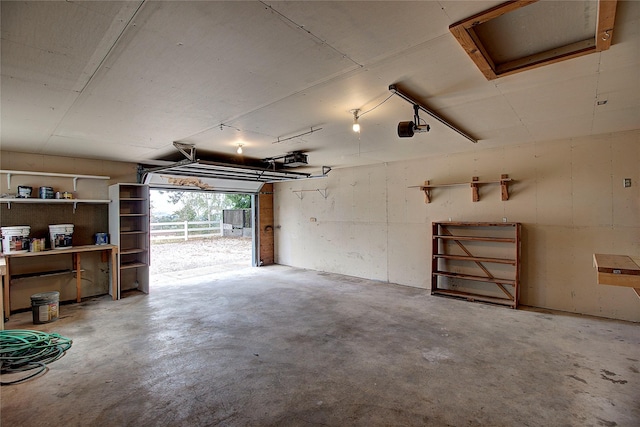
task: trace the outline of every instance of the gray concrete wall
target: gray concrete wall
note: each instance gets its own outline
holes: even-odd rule
[[[510,221],[523,223],[521,304],[626,320],[640,321],[640,301],[630,288],[598,285],[592,262],[592,253],[640,254],[640,131],[526,144],[502,148],[484,148],[480,141],[477,151],[409,161],[333,170],[326,179],[275,184],[274,199],[276,263],[386,281],[423,288],[430,288],[431,222],[438,220],[481,221]],[[433,191],[431,204],[425,204],[423,193],[415,187],[430,179],[432,184],[469,181],[473,175],[485,180],[498,180],[501,174],[509,174],[515,181],[510,187],[510,200],[501,202],[499,185],[481,187],[479,202],[471,202],[471,189],[467,186],[439,188]],[[294,190],[326,189],[326,199],[318,192],[293,193]],[[633,187],[623,189],[623,178],[632,178]],[[425,134],[423,144],[438,144]]]

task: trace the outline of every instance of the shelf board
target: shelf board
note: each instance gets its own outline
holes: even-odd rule
[[[123,263],[119,266],[121,270],[125,269],[129,269],[142,267],[146,267],[149,266],[145,263],[141,262],[133,262],[129,263]]]
[[[487,257],[479,257],[458,255],[440,254],[435,254],[434,258],[448,259],[455,260],[471,261],[493,263],[514,265],[517,263],[514,259],[495,258]]]
[[[146,217],[147,215],[148,214],[140,213],[120,213],[120,217]]]
[[[121,231],[120,234],[123,235],[132,235],[143,234],[147,234],[147,232],[145,231]]]
[[[512,299],[495,297],[452,290],[442,289],[431,290],[431,295],[439,295],[450,296],[464,299],[472,301],[481,301],[510,306],[515,309],[516,305]]]
[[[111,200],[101,199],[52,199],[30,198],[0,198],[0,203],[24,203],[39,204],[66,204],[81,203],[90,204],[88,203],[97,204],[107,204],[111,203]]]
[[[445,227],[449,226],[458,227],[513,227],[517,226],[518,222],[481,222],[459,221],[443,221],[441,222],[435,222],[438,224]]]
[[[511,279],[491,278],[484,276],[479,276],[462,274],[458,273],[438,271],[434,271],[433,275],[448,277],[453,278],[483,282],[500,284],[505,285],[515,285],[515,280]]]
[[[481,241],[488,242],[511,243],[515,243],[517,239],[513,238],[502,238],[494,237],[472,236],[465,236],[443,235],[434,235],[432,239],[454,240],[461,241]]]
[[[123,202],[121,201],[131,202],[135,201],[137,202],[142,201],[146,201],[146,199],[141,197],[128,197],[122,198],[121,196],[120,201]]]
[[[12,284],[15,281],[35,277],[46,277],[62,275],[69,274],[78,272],[77,270],[65,269],[63,270],[58,270],[42,272],[38,272],[21,274],[12,275],[11,280]],[[86,270],[82,269],[79,271],[83,272]]]
[[[121,255],[125,255],[141,253],[147,252],[147,250],[142,248],[133,248],[131,249],[121,249],[120,253]]]

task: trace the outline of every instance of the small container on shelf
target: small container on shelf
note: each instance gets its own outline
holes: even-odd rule
[[[52,187],[41,186],[43,187],[39,187],[39,197],[42,199],[52,199],[56,196]]]
[[[32,187],[28,186],[18,186],[18,192],[16,195],[17,198],[30,198],[32,193]]]

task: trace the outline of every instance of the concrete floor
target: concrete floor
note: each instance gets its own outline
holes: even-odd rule
[[[133,294],[116,303],[103,296],[79,304],[62,305],[60,320],[44,325],[32,325],[30,312],[15,314],[6,326],[57,332],[74,340],[73,347],[45,375],[27,383],[1,388],[1,420],[3,426],[61,425],[68,426],[464,426],[640,426],[640,325],[558,313],[511,309],[430,296],[427,291],[319,272],[274,266],[188,278],[178,286],[172,277],[156,278],[151,295]]]

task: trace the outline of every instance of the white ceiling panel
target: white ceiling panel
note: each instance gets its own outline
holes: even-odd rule
[[[126,143],[122,143],[110,139],[106,140],[89,140],[88,144],[86,143],[87,139],[83,138],[76,138],[60,136],[52,136],[47,143],[43,151],[47,154],[59,156],[67,156],[72,157],[106,159],[113,158],[113,153],[118,153],[118,157],[122,159],[128,159],[144,158],[149,155],[150,151],[148,148],[136,146]]]
[[[392,1],[383,1],[371,8],[369,2],[353,1],[328,2],[323,1],[312,2],[269,2],[270,7],[282,14],[288,20],[339,51],[347,55],[356,62],[365,66],[384,58],[406,51],[424,42],[448,33],[449,20],[438,2]],[[423,25],[428,21],[430,25]]]
[[[41,82],[51,86],[77,90],[81,89],[124,27],[126,18],[131,15],[137,6],[137,2],[76,2],[43,1],[39,2],[3,2],[2,7],[2,75],[17,77],[29,81]],[[102,51],[102,55],[94,56],[95,51]]]
[[[635,106],[621,110],[598,111],[593,120],[592,124],[591,133],[596,134],[638,129],[640,121],[640,106]]]
[[[1,2],[1,149],[124,161],[146,161],[177,153],[172,141],[194,143],[199,153],[233,155],[239,143],[243,144],[245,158],[263,159],[299,149],[309,153],[309,168],[354,166],[581,135],[639,128],[640,1],[619,1],[611,49],[488,82],[447,29],[450,24],[497,5],[504,1],[432,1],[426,2],[364,1],[345,2],[171,1],[142,0],[134,2],[53,1],[35,2]],[[397,122],[414,118],[412,104],[395,95],[385,102],[390,84],[398,84],[426,105],[481,141],[476,145],[421,113],[433,129],[428,133],[400,139],[396,134]],[[361,135],[351,132],[352,110],[360,108]],[[596,108],[595,102],[604,98],[608,103]],[[313,129],[317,131],[287,140]]]
[[[546,85],[544,90],[535,88],[507,93],[505,97],[523,122],[528,125],[540,122],[547,122],[555,120],[560,121],[583,114],[591,114],[595,103],[598,76],[594,74],[589,76],[577,78],[567,81]]]

